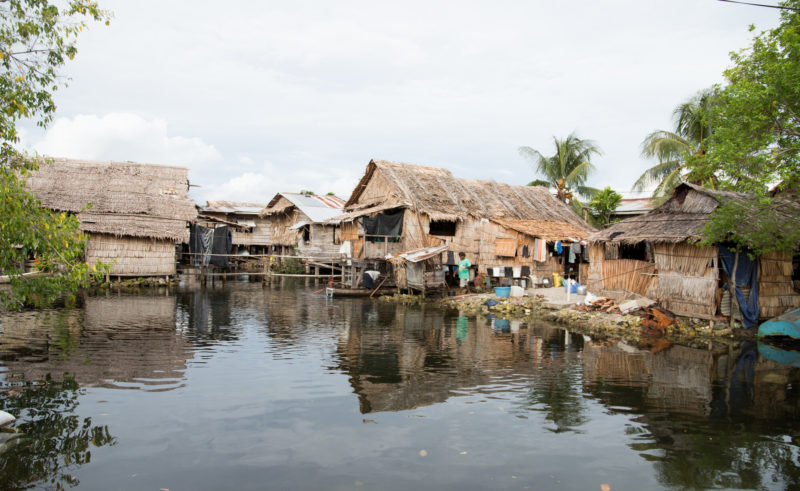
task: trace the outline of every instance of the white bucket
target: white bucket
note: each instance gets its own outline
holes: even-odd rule
[[[513,297],[522,297],[524,294],[524,288],[523,288],[519,286],[511,286],[510,292],[510,296]]]

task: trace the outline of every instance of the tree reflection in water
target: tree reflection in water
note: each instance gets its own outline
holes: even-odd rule
[[[17,443],[0,456],[0,489],[22,489],[36,487],[62,489],[79,484],[78,480],[71,474],[72,470],[91,461],[91,448],[116,444],[116,439],[110,434],[107,425],[93,425],[91,418],[81,418],[74,413],[78,405],[78,397],[84,392],[73,378],[67,378],[62,382],[55,382],[48,377],[43,382],[17,384],[0,392],[0,408],[18,417],[16,430],[22,434]]]

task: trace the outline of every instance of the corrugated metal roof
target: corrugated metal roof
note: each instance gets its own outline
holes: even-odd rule
[[[410,262],[415,263],[428,259],[442,253],[444,251],[446,251],[448,246],[446,244],[442,245],[434,246],[412,250],[399,253],[392,257],[400,257]]]
[[[306,215],[315,223],[322,222],[342,214],[345,201],[335,196],[328,196],[308,195],[297,193],[278,193],[293,203],[298,209]]]
[[[620,215],[625,214],[642,214],[650,211],[653,209],[651,200],[648,196],[643,198],[623,198],[620,202],[619,206],[615,209],[614,214]]]
[[[256,215],[263,209],[263,205],[252,203],[240,203],[224,201],[208,201],[205,207],[200,208],[202,212],[215,213],[246,214]]]

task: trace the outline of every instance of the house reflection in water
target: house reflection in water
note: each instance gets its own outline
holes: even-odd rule
[[[184,337],[176,333],[176,298],[172,296],[119,296],[112,294],[108,296],[87,297],[83,308],[53,311],[5,313],[2,320],[3,335],[0,339],[0,355],[7,370],[5,380],[12,382],[44,380],[49,374],[56,381],[69,374],[81,386],[94,386],[116,388],[137,388],[147,390],[168,390],[181,386],[187,358],[192,356]]]
[[[800,368],[784,365],[759,357],[754,344],[745,341],[739,350],[723,346],[711,351],[677,346],[655,354],[620,343],[588,342],[585,346],[585,391],[614,412],[624,412],[634,416],[626,431],[633,438],[629,446],[653,464],[663,485],[693,489],[722,488],[761,489],[781,482],[780,488],[793,489],[800,485],[797,453],[791,448],[798,444],[796,437],[800,432]]]
[[[351,313],[347,327],[339,331],[339,368],[349,374],[351,385],[358,396],[361,412],[400,411],[442,402],[455,395],[480,394],[498,377],[531,375],[542,368],[536,361],[549,356],[547,352],[552,346],[564,344],[565,334],[563,330],[546,327],[538,328],[512,321],[506,326],[497,321],[498,328],[492,328],[495,322],[481,317],[471,318],[437,309],[394,307],[387,308],[379,304],[362,304],[352,306],[361,311]],[[573,343],[582,343],[582,336],[568,335]]]

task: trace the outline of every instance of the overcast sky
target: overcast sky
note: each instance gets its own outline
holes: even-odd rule
[[[589,184],[625,191],[651,163],[639,158],[641,140],[654,129],[672,129],[671,110],[699,90],[722,81],[722,72],[730,63],[728,53],[750,45],[750,23],[760,31],[778,24],[778,10],[704,0],[546,0],[507,2],[375,2],[144,1],[99,0],[114,16],[110,26],[94,25],[80,39],[78,56],[67,66],[70,86],[57,92],[58,114],[46,132],[27,124],[22,133],[26,147],[51,156],[188,166],[195,200],[222,199],[266,203],[276,192],[306,189],[348,197],[371,158],[445,167],[457,176],[524,184],[536,177],[530,163],[516,152],[524,144],[551,155],[553,136],[564,137],[571,132],[595,141],[605,153],[593,161],[598,169]]]

